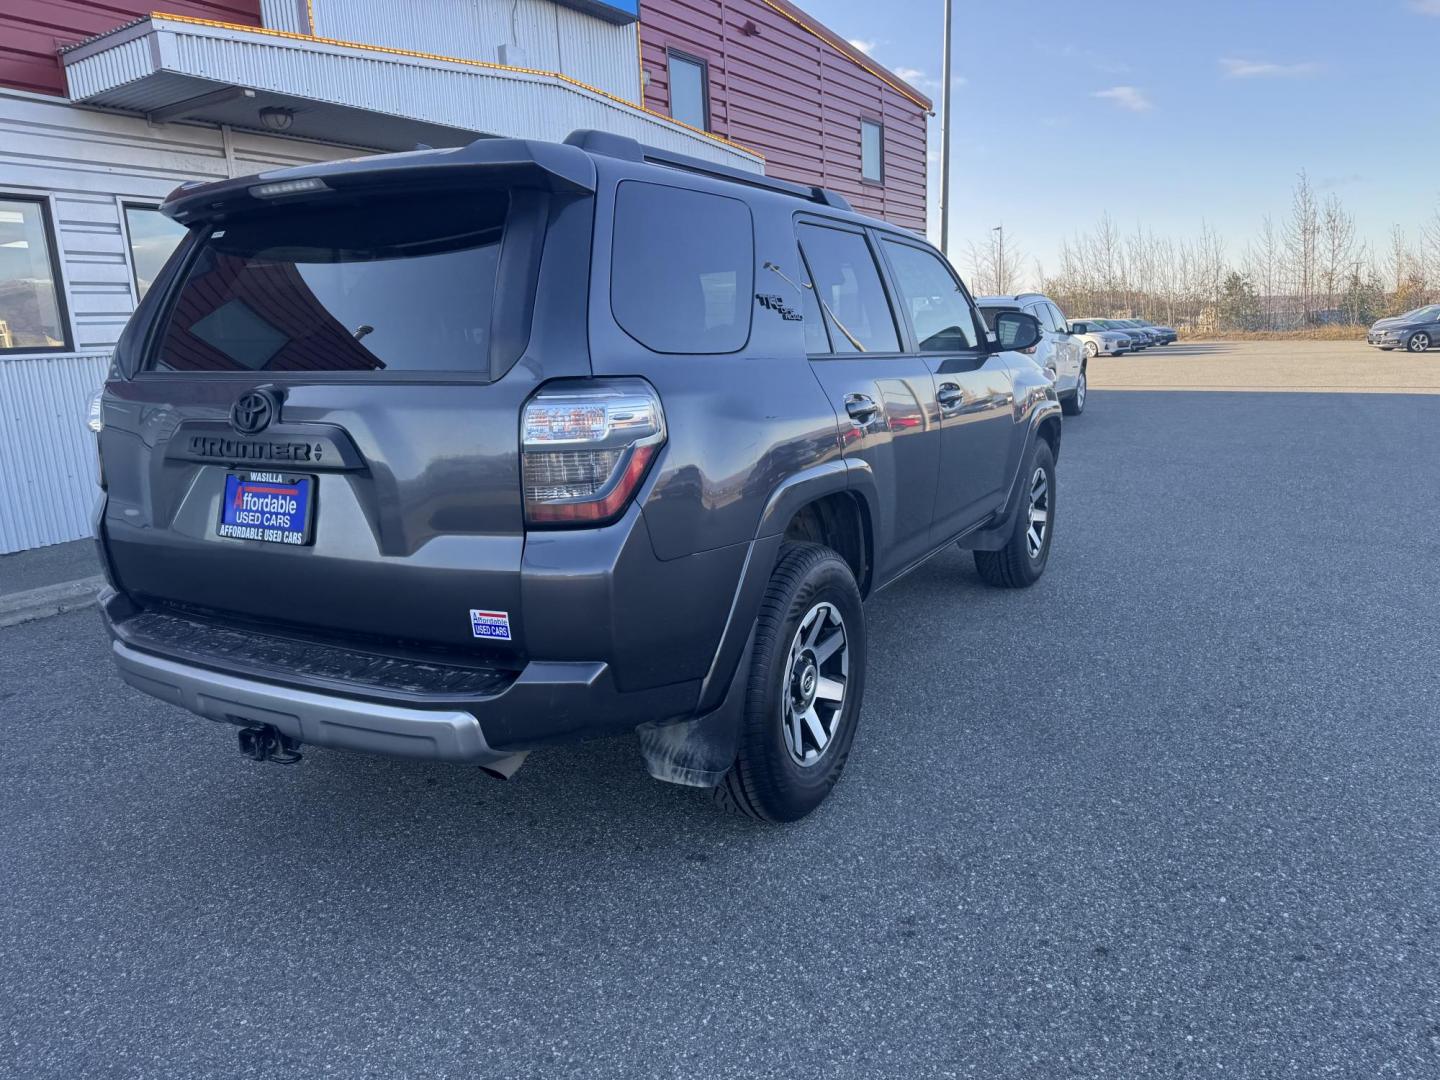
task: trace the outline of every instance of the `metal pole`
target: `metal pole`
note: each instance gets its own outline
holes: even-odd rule
[[[951,134],[951,107],[952,85],[951,67],[953,0],[944,0],[942,79],[942,138],[940,195],[941,207],[941,223],[940,250],[948,255],[948,246],[950,234]]]
[[[995,265],[996,292],[1008,292],[1008,276],[1005,265],[1004,228],[1003,224],[992,228],[992,233],[998,233],[998,246],[994,246],[995,256],[993,261]]]

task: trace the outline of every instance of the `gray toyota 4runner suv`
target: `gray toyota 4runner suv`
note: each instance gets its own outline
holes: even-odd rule
[[[718,802],[758,819],[795,820],[817,806],[840,776],[857,729],[866,669],[865,598],[952,543],[973,550],[978,573],[994,586],[1028,586],[1044,571],[1053,537],[1061,411],[1049,379],[1021,355],[1040,335],[1032,316],[1006,312],[990,335],[948,262],[915,235],[852,212],[840,196],[676,156],[604,133],[577,132],[564,145],[510,140],[309,166],[176,190],[162,209],[190,232],[126,328],[99,403],[103,499],[96,530],[110,585],[102,604],[120,674],[135,688],[237,729],[242,750],[256,759],[294,760],[303,744],[474,764],[508,777],[533,748],[635,729],[654,777],[714,789]]]

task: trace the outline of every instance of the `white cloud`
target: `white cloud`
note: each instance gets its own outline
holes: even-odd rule
[[[1440,16],[1440,0],[1410,0],[1410,8],[1417,13],[1425,15],[1436,16]]]
[[[929,80],[924,70],[903,66],[894,68],[894,74],[906,82],[917,83]]]
[[[1321,66],[1314,62],[1304,62],[1287,64],[1234,58],[1221,58],[1219,63],[1226,77],[1234,79],[1253,78],[1288,78],[1305,77],[1317,73]],[[1433,0],[1439,12],[1440,0]]]
[[[1061,48],[1061,55],[1079,60],[1098,72],[1115,75],[1127,73],[1130,69],[1128,65],[1116,58],[1112,49],[1103,51],[1081,48],[1072,43],[1068,43]]]
[[[1154,108],[1153,104],[1141,89],[1131,86],[1117,86],[1094,92],[1092,96],[1099,99],[1108,100],[1120,108],[1135,112],[1145,112]]]
[[[876,47],[877,42],[872,40],[856,39],[849,39],[848,43],[861,52],[867,55],[871,55]]]

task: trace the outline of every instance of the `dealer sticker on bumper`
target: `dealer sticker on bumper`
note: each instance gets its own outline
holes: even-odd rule
[[[511,633],[508,612],[470,609],[472,632],[474,638],[511,641]]]

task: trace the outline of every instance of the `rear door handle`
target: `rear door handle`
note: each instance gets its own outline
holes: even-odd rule
[[[879,408],[874,399],[865,394],[853,393],[845,396],[844,403],[847,414],[857,423],[863,425],[873,419],[879,412]]]
[[[963,404],[964,392],[957,384],[947,382],[940,385],[937,392],[937,400],[943,409],[952,409]]]

